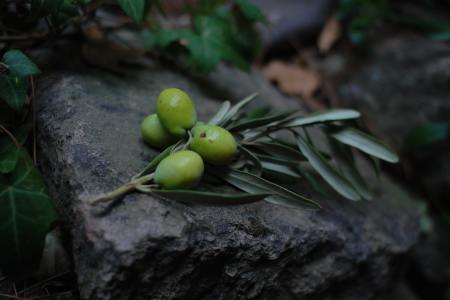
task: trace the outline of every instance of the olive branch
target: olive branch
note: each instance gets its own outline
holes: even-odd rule
[[[132,191],[154,194],[186,203],[209,205],[233,205],[244,204],[263,200],[278,205],[315,209],[320,208],[319,204],[313,200],[292,190],[288,186],[302,179],[307,181],[316,191],[323,192],[321,178],[340,195],[348,199],[356,201],[364,199],[370,200],[372,196],[370,189],[355,164],[354,149],[370,159],[377,169],[379,159],[392,163],[398,162],[398,156],[386,145],[372,136],[349,125],[360,117],[360,112],[349,109],[335,109],[303,115],[299,115],[299,110],[272,111],[268,108],[261,108],[247,113],[244,108],[257,97],[257,92],[233,105],[226,100],[208,123],[222,127],[232,132],[238,144],[238,152],[233,162],[226,166],[219,166],[206,165],[204,181],[210,180],[227,184],[242,192],[238,193],[227,193],[207,191],[201,188],[193,189],[163,190],[153,183],[155,169],[162,160],[177,151],[188,148],[192,137],[191,132],[187,137],[168,147],[153,158],[143,170],[134,176],[130,181],[111,192],[99,196],[90,202],[94,205],[119,198]],[[309,132],[312,127],[321,132],[328,142],[329,151],[319,150]],[[289,135],[289,140],[280,135]]]

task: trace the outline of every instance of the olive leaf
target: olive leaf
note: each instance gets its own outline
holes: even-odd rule
[[[338,171],[330,164],[325,159],[317,150],[299,135],[297,135],[297,139],[299,148],[303,154],[308,160],[314,169],[321,175],[324,180],[340,194],[345,197],[351,200],[360,200],[361,198],[357,191],[354,188],[348,181],[347,179],[340,175]]]
[[[332,137],[342,143],[353,147],[372,156],[373,156],[391,163],[397,163],[399,159],[396,153],[387,146],[375,138],[363,132],[353,128],[345,127],[340,130],[334,133],[332,133]]]
[[[256,142],[247,145],[253,147],[269,155],[279,158],[287,160],[294,160],[301,161],[305,160],[305,156],[300,152],[298,150],[284,144],[279,143],[275,142]]]
[[[258,93],[253,93],[231,107],[229,110],[222,119],[222,121],[217,125],[223,126],[228,122],[234,117],[235,117],[240,110],[252,101],[258,96]]]
[[[153,189],[152,193],[178,201],[191,204],[198,205],[220,206],[239,205],[251,203],[256,202],[262,200],[270,195],[270,193],[252,193],[254,194],[242,193],[230,194],[209,192],[193,190],[163,190]]]
[[[307,169],[301,166],[297,167],[298,171],[301,175],[311,186],[314,190],[322,195],[327,196],[327,192],[325,187],[322,183],[318,178],[315,178],[315,174],[311,174]]]
[[[178,143],[168,147],[165,149],[160,153],[153,158],[142,171],[138,173],[135,177],[139,177],[150,173],[155,170],[159,163],[165,158],[170,155],[173,150],[180,144]]]
[[[224,101],[221,106],[220,108],[217,112],[208,122],[208,124],[212,124],[215,125],[221,123],[224,117],[225,117],[229,110],[231,106],[231,105],[230,101]]]
[[[272,195],[264,199],[264,200],[272,203],[292,207],[310,208],[315,209],[320,208],[320,205],[314,201],[290,190],[284,187],[247,172],[229,169],[228,170],[216,171],[215,174],[230,184],[240,189],[249,193],[269,193]]]
[[[286,159],[274,156],[272,156],[264,154],[256,154],[261,161],[270,162],[275,164],[288,165],[293,166],[297,166],[299,165],[299,161],[298,160],[294,160]]]
[[[298,127],[307,125],[311,125],[319,123],[340,121],[345,120],[355,119],[360,117],[360,113],[357,111],[349,109],[334,109],[325,111],[314,113],[304,116],[292,119],[280,125],[280,127],[287,128]]]
[[[12,274],[16,274],[34,267],[39,260],[44,242],[45,235],[56,217],[54,210],[47,195],[41,178],[31,159],[25,151],[21,149],[19,158],[15,169],[11,172],[7,174],[0,174],[0,247],[2,250],[2,255],[0,255],[0,267],[5,273]]]
[[[301,178],[300,173],[296,172],[294,168],[281,164],[266,161],[262,161],[261,164],[265,172],[266,170],[286,176],[298,179]]]
[[[265,105],[260,107],[259,107],[251,111],[246,113],[244,119],[246,120],[264,117],[268,115],[271,112],[272,108],[271,106]]]
[[[228,127],[228,130],[233,131],[240,131],[245,130],[251,128],[255,128],[263,126],[270,126],[271,123],[285,119],[298,111],[297,109],[292,109],[294,110],[289,110],[258,118],[248,119],[243,119],[242,121],[234,123],[233,125]]]
[[[335,140],[329,139],[330,146],[333,151],[334,156],[337,163],[342,173],[347,179],[355,188],[358,193],[364,198],[368,200],[372,200],[373,196],[368,187],[363,177],[358,170],[355,163],[352,152],[351,153],[351,148],[345,145],[337,143]]]
[[[239,149],[243,152],[245,156],[249,158],[253,165],[253,169],[251,173],[252,173],[258,176],[261,176],[262,172],[262,167],[261,162],[257,156],[251,151],[245,147],[241,145],[239,145]]]

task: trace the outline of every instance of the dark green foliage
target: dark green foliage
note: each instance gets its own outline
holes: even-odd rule
[[[394,22],[398,25],[416,29],[426,34],[432,39],[446,41],[450,41],[450,21],[443,19],[438,19],[433,17],[427,19],[396,10],[396,6],[403,3],[390,0],[375,0],[371,1],[361,0],[341,0],[339,5],[338,14],[339,18],[346,21],[346,32],[351,42],[356,45],[362,45],[367,39],[368,34],[380,24],[386,21]],[[419,2],[414,4],[430,8],[426,6],[432,6],[432,1],[428,1],[428,4]]]
[[[7,67],[11,75],[19,77],[24,77],[39,74],[40,72],[39,68],[26,56],[22,52],[18,50],[10,50],[4,54],[3,58],[3,62]]]
[[[237,7],[230,7],[213,1],[192,9],[192,28],[159,29],[147,30],[143,32],[144,41],[147,48],[168,52],[173,55],[181,55],[188,64],[200,71],[207,72],[213,70],[220,61],[226,61],[244,70],[249,70],[249,61],[255,56],[260,46],[259,36],[255,28],[255,23],[264,19],[258,8],[246,1],[236,1]]]
[[[370,29],[374,27],[377,23],[381,21],[391,13],[391,9],[389,0],[375,0],[371,1],[363,0],[341,0],[339,7],[339,17],[342,19],[346,19],[348,23],[347,28],[348,38],[355,44],[362,44],[365,40]]]
[[[8,135],[4,134],[5,135],[0,135],[0,173],[5,174],[12,172],[16,167],[17,162],[20,157],[20,152],[21,150]],[[28,125],[24,125],[16,130],[14,133],[16,140],[19,144],[19,147],[23,145],[28,135],[30,129]]]
[[[145,9],[145,0],[117,0],[117,2],[127,15],[130,16],[133,21],[137,24],[138,24],[143,20]]]
[[[7,69],[6,73],[0,74],[0,98],[6,102],[9,106],[18,112],[20,112],[26,101],[27,83],[26,78],[31,75],[35,75],[40,72],[37,66],[19,50],[9,50],[4,54],[1,62]]]
[[[442,122],[440,123],[431,123],[420,126],[413,129],[408,135],[405,140],[406,147],[423,146],[428,145],[439,142],[443,141],[449,137],[450,128],[450,124]]]
[[[23,149],[18,152],[16,167],[10,172],[6,174],[0,174],[0,246],[2,250],[2,254],[0,257],[0,267],[4,273],[16,275],[29,270],[36,266],[39,260],[44,242],[45,236],[55,218],[54,210],[45,191],[43,183],[39,173],[27,153]]]
[[[39,261],[46,233],[55,219],[55,214],[45,190],[39,173],[23,146],[30,131],[30,126],[24,125],[13,131],[12,136],[1,130],[0,139],[0,240],[2,251],[0,258],[0,270],[9,275],[18,275],[35,267]],[[0,77],[0,98],[17,113],[17,117],[20,117],[27,102],[27,81],[29,76],[40,74],[39,68],[19,50],[9,50],[4,55],[1,62],[6,70]],[[0,124],[8,120],[1,119]]]
[[[0,74],[0,98],[6,102],[11,108],[19,112],[22,110],[23,106],[26,101],[26,93],[27,85],[25,79],[11,75]]]
[[[265,16],[259,8],[253,4],[248,0],[234,0],[234,2],[245,17],[246,19],[250,21],[267,22],[267,20]]]

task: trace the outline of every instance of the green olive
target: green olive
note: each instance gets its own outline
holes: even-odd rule
[[[204,170],[204,166],[202,158],[195,152],[187,150],[176,152],[168,156],[161,161],[157,167],[155,173],[155,182],[164,189],[175,189],[190,188],[196,185],[201,180]]]
[[[193,138],[190,144],[191,149],[200,154],[204,161],[216,165],[226,165],[232,161],[237,151],[237,144],[232,134],[227,130],[221,127],[214,125],[197,124],[192,130]]]
[[[158,114],[152,114],[143,119],[141,126],[141,133],[144,141],[150,145],[157,148],[165,148],[170,145],[176,142],[178,140],[174,136],[170,135],[170,134],[162,125],[157,115]]]
[[[193,103],[189,96],[182,90],[175,88],[169,88],[162,91],[158,97],[156,109],[159,118],[164,127],[173,135],[179,137],[183,137],[187,135],[187,130],[193,127],[197,120],[197,114]]]

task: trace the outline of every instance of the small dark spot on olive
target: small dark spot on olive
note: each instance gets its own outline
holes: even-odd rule
[[[203,131],[200,135],[201,138],[205,138],[206,137],[206,133],[204,132]]]

